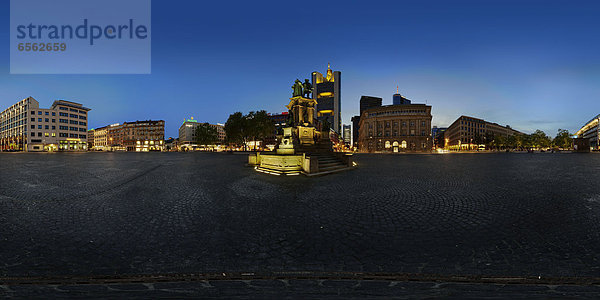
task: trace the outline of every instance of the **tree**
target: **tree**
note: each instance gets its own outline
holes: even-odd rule
[[[224,127],[225,132],[226,130],[227,142],[237,144],[242,144],[246,151],[246,144],[250,136],[248,131],[247,118],[240,112],[236,112],[230,115]]]
[[[495,135],[491,132],[486,132],[484,139],[486,148],[489,149],[496,148],[497,146],[497,142],[495,138]]]
[[[254,147],[256,151],[256,141],[259,140],[264,143],[265,138],[272,136],[275,132],[275,127],[273,122],[266,111],[263,110],[255,112],[250,112],[246,117],[250,135],[254,142]]]
[[[472,143],[477,145],[477,146],[484,143],[484,137],[478,133],[475,133],[473,138]]]
[[[273,122],[266,111],[263,110],[259,111],[251,111],[246,115],[244,115],[240,112],[236,112],[229,117],[225,125],[225,129],[227,136],[229,142],[237,144],[243,144],[245,151],[247,146],[247,141],[254,141],[254,150],[256,150],[256,142],[259,140],[264,142],[265,138],[272,136],[275,132],[275,127]]]
[[[503,135],[497,135],[499,136],[495,136],[494,141],[495,145],[499,148],[506,147],[507,143],[507,137],[506,137]]]
[[[210,123],[202,123],[197,126],[195,130],[195,134],[196,144],[206,146],[210,145],[214,145],[218,140],[218,136],[217,129],[209,124]]]
[[[506,138],[505,144],[506,148],[513,149],[517,147],[518,146],[518,142],[517,137],[516,135],[508,135]]]
[[[569,149],[572,147],[573,141],[572,135],[570,134],[568,130],[560,129],[558,129],[558,131],[557,135],[554,139],[554,144],[560,148],[565,149]]]
[[[531,137],[532,147],[539,148],[547,148],[551,146],[551,139],[542,131],[538,129],[533,133],[529,136]]]

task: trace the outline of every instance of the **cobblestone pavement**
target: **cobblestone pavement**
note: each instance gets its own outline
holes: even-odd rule
[[[264,299],[425,299],[438,298],[465,299],[597,299],[600,291],[600,287],[594,286],[515,285],[452,283],[422,282],[321,280],[251,280],[247,281],[219,281],[185,282],[85,285],[8,286],[0,286],[0,298],[50,298],[54,299],[67,298],[96,298],[100,299],[113,298],[128,298],[151,299],[163,298],[174,299],[190,298],[199,299],[245,299],[249,298]]]
[[[600,154],[549,154],[356,155],[357,170],[315,178],[268,176],[243,166],[247,156],[209,153],[80,153],[35,154],[0,154],[0,277],[21,276],[53,276],[215,272],[316,271],[333,271],[512,276],[600,277],[600,195],[599,186]]]

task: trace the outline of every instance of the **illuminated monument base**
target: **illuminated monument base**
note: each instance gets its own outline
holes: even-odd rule
[[[328,130],[320,133],[314,126],[314,108],[317,103],[315,99],[307,98],[299,95],[291,98],[288,107],[291,119],[289,123],[293,126],[283,128],[283,135],[278,137],[278,144],[274,152],[250,153],[248,164],[254,167],[256,171],[274,175],[297,175],[304,174],[308,176],[321,175],[337,172],[350,169],[354,166],[351,154],[333,152]]]

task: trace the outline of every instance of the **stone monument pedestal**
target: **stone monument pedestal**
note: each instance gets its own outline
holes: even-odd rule
[[[334,153],[328,132],[320,132],[316,130],[315,125],[314,113],[317,100],[303,97],[303,90],[299,80],[293,85],[294,95],[287,106],[290,116],[289,127],[283,128],[283,134],[274,152],[254,153],[249,156],[248,164],[255,167],[256,171],[274,175],[295,175],[304,174],[309,176],[327,174],[349,169],[354,166],[350,155]]]

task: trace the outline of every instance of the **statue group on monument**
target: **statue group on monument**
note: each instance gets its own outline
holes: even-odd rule
[[[293,97],[302,96],[302,97],[311,98],[310,96],[312,92],[313,88],[312,84],[310,83],[308,79],[305,79],[305,82],[303,83],[298,79],[296,79],[292,87],[293,91]]]

